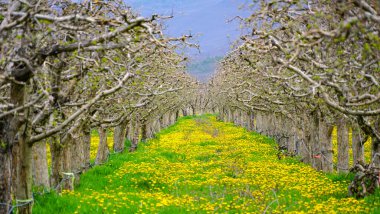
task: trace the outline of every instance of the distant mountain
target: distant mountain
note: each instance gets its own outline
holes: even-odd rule
[[[214,72],[216,68],[217,64],[223,57],[219,56],[215,56],[217,57],[209,57],[203,60],[196,62],[191,63],[188,67],[188,73],[189,73],[197,77],[198,80],[204,82],[208,81]]]
[[[191,49],[186,50],[191,59],[195,60],[189,69],[189,72],[198,78],[203,80],[210,77],[215,67],[215,63],[209,60],[219,56],[223,56],[230,48],[230,44],[240,36],[239,22],[235,21],[228,23],[226,22],[239,15],[243,17],[248,16],[249,12],[245,10],[239,10],[239,6],[253,1],[247,0],[126,0],[126,3],[130,5],[144,16],[149,16],[153,14],[170,15],[174,15],[174,18],[165,22],[165,26],[167,26],[166,33],[171,36],[178,36],[191,33],[194,37],[194,42],[201,44],[200,54],[197,50]]]

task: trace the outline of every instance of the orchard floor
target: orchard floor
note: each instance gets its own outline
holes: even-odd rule
[[[161,132],[157,138],[141,144],[137,152],[112,155],[109,162],[104,165],[95,167],[81,176],[81,184],[71,192],[64,192],[60,194],[52,193],[36,197],[34,208],[34,213],[380,213],[380,193],[361,201],[347,196],[348,176],[328,175],[318,172],[292,158],[278,160],[274,141],[259,134],[248,132],[231,124],[216,121],[215,116],[182,117],[176,124]]]

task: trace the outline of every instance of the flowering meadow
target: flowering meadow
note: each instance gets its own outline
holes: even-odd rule
[[[183,117],[174,125],[163,131],[155,138],[141,145],[135,153],[124,153],[111,156],[110,161],[103,165],[95,167],[81,176],[81,184],[72,192],[52,193],[36,197],[34,208],[35,213],[380,213],[380,194],[358,200],[347,196],[347,190],[350,176],[336,175],[327,175],[317,171],[293,158],[285,158],[278,161],[275,142],[267,137],[254,133],[228,123],[218,122],[214,116]]]

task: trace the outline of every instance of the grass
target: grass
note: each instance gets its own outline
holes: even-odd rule
[[[138,152],[112,155],[106,164],[95,167],[81,176],[81,183],[73,192],[53,193],[36,197],[34,208],[34,213],[264,213],[375,213],[380,211],[380,192],[361,201],[347,196],[347,187],[352,175],[323,174],[314,170],[310,167],[291,158],[277,159],[276,143],[271,139],[256,133],[251,133],[232,124],[219,122],[211,114],[206,116],[181,118],[176,124],[162,131],[156,138],[140,145]]]

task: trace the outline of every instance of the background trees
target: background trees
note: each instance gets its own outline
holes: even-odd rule
[[[26,205],[19,208],[20,213],[31,213],[33,177],[36,184],[54,187],[58,185],[69,188],[70,182],[62,184],[62,179],[77,175],[89,166],[90,129],[97,128],[103,135],[109,127],[117,126],[119,130],[114,150],[120,152],[124,149],[126,126],[132,126],[132,151],[138,145],[140,129],[145,133],[144,137],[150,137],[161,128],[153,129],[153,123],[157,124],[156,119],[167,113],[170,117],[177,111],[183,108],[187,98],[180,97],[181,92],[191,86],[193,80],[183,72],[183,57],[176,53],[175,49],[186,44],[187,35],[180,38],[167,38],[161,31],[160,19],[170,18],[154,16],[150,18],[140,17],[121,1],[84,1],[80,2],[64,1],[2,1],[0,5],[0,130],[1,147],[0,164],[0,213],[11,211],[11,194],[18,201],[24,201]],[[102,164],[108,156],[106,143],[101,139],[96,163]],[[50,143],[52,158],[52,173],[49,180],[46,163],[46,143]],[[174,101],[166,104],[158,103],[163,97]]]
[[[312,164],[315,168],[327,171],[333,171],[331,136],[333,126],[338,126],[338,145],[339,149],[337,170],[347,172],[349,167],[348,154],[348,132],[352,129],[354,162],[363,162],[363,145],[370,136],[372,140],[372,164],[379,166],[379,87],[378,83],[379,79],[379,4],[375,1],[353,1],[254,1],[256,6],[251,16],[241,21],[249,29],[250,34],[244,35],[233,51],[221,61],[218,71],[211,82],[211,96],[215,96],[214,105],[218,106],[222,119],[240,123],[240,115],[245,114],[244,120],[249,124],[254,123],[254,129],[277,139],[281,147],[286,148],[289,152],[301,155],[303,161]]]
[[[331,172],[334,168],[331,140],[332,127],[337,126],[339,146],[337,170],[345,172],[349,169],[348,133],[352,132],[354,162],[363,162],[363,144],[372,138],[372,164],[378,167],[380,163],[379,102],[379,42],[380,7],[376,1],[353,0],[349,1],[254,1],[257,6],[251,16],[241,21],[251,33],[243,36],[234,50],[222,60],[217,73],[208,85],[198,83],[184,72],[185,58],[177,52],[179,47],[190,45],[186,40],[190,37],[170,38],[163,34],[160,20],[171,18],[155,16],[148,18],[140,17],[121,1],[17,1],[0,1],[0,12],[0,212],[9,212],[12,208],[12,197],[26,205],[19,208],[20,213],[31,213],[33,184],[49,187],[72,188],[71,178],[89,168],[90,134],[92,129],[98,129],[101,138],[95,164],[102,164],[107,160],[109,153],[106,141],[107,129],[114,129],[115,135],[114,151],[121,152],[125,149],[125,137],[132,141],[129,151],[134,152],[138,147],[138,143],[151,137],[161,129],[173,123],[181,115],[201,113],[211,110],[220,113],[221,119],[238,124],[276,138],[281,149],[292,155],[299,154],[304,162],[309,163],[317,169]],[[50,178],[46,169],[46,143],[50,144],[52,161]]]

